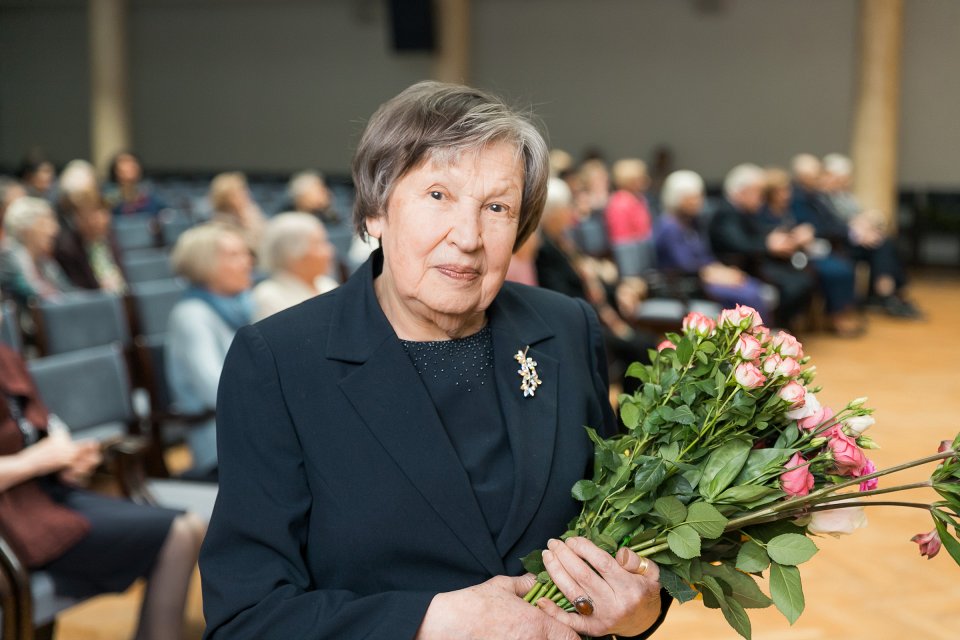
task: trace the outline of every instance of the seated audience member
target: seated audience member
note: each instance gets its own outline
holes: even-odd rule
[[[170,313],[166,346],[166,374],[173,402],[179,411],[189,415],[215,411],[218,382],[225,357],[236,330],[252,321],[252,300],[250,295],[252,259],[244,238],[236,228],[215,224],[206,224],[188,230],[179,237],[171,256],[174,271],[188,281],[190,286]],[[186,440],[193,458],[193,467],[188,474],[195,478],[216,480],[216,421],[211,417],[207,422],[189,427]]]
[[[809,213],[820,204],[837,219],[845,223],[845,234],[842,241],[849,246],[849,253],[854,260],[868,263],[870,271],[870,286],[868,305],[878,307],[891,316],[905,318],[919,318],[923,315],[906,297],[907,278],[894,241],[890,236],[881,212],[874,210],[864,210],[850,190],[853,165],[849,159],[839,154],[829,154],[822,163],[816,158],[807,154],[795,157],[794,169],[795,179],[802,193],[794,199],[795,215],[819,215],[819,212]]]
[[[123,592],[138,578],[147,578],[136,638],[179,639],[188,590],[206,525],[194,515],[103,496],[79,488],[101,461],[100,445],[94,441],[72,441],[67,428],[55,415],[49,414],[20,356],[0,343],[0,511],[0,527],[7,542],[29,569],[42,569],[51,575],[56,595],[80,598],[103,592]]]
[[[251,251],[255,252],[261,241],[265,218],[260,208],[252,198],[245,175],[240,172],[226,172],[215,176],[210,185],[209,198],[214,211],[211,221],[234,227],[243,235]]]
[[[155,216],[161,211],[167,208],[167,204],[144,182],[142,165],[140,159],[133,153],[129,151],[123,151],[115,155],[109,167],[109,184],[105,191],[105,197],[113,215],[118,216],[138,214],[146,214]]]
[[[539,286],[536,268],[536,258],[540,245],[540,234],[532,233],[527,239],[513,254],[507,271],[506,280],[532,286]]]
[[[637,247],[650,238],[652,233],[652,216],[644,192],[650,184],[645,163],[638,159],[629,158],[618,160],[613,166],[612,173],[615,190],[608,200],[604,213],[608,237],[621,275],[638,275],[646,267],[637,261]]]
[[[663,271],[698,277],[701,287],[708,297],[728,308],[740,303],[752,307],[767,319],[770,309],[761,295],[762,283],[737,267],[724,265],[714,258],[698,227],[697,221],[704,204],[704,182],[696,172],[682,170],[673,172],[664,180],[661,190],[661,200],[664,214],[658,222],[655,233],[655,242],[658,268]]]
[[[122,295],[127,291],[127,284],[121,265],[120,250],[111,232],[111,217],[104,199],[95,191],[73,193],[68,197],[61,197],[61,227],[53,254],[67,278],[77,287],[85,289],[100,289]]]
[[[335,265],[335,249],[329,241],[323,224],[310,213],[280,213],[267,223],[258,256],[262,270],[270,274],[269,278],[258,284],[253,291],[253,320],[257,321],[336,287],[338,282],[329,275],[331,267]]]
[[[329,189],[322,175],[315,171],[304,171],[294,175],[289,182],[287,189],[292,210],[313,215],[326,225],[340,225],[342,221],[341,216],[332,206],[332,197]]]
[[[763,202],[764,171],[753,163],[735,166],[727,175],[724,182],[724,196],[710,222],[709,233],[711,248],[718,259],[725,264],[738,267],[747,273],[775,286],[780,294],[775,321],[779,327],[791,328],[798,316],[806,310],[815,283],[813,274],[791,264],[790,259],[807,238],[779,229],[772,229],[758,216]]]
[[[596,158],[587,160],[577,168],[572,167],[565,172],[562,177],[572,191],[576,215],[576,225],[569,232],[580,251],[587,255],[598,257],[610,256],[610,245],[605,218],[605,210],[610,194],[610,177],[608,169],[602,160]],[[562,156],[556,159],[562,163]]]
[[[0,252],[0,290],[24,306],[31,298],[44,298],[51,299],[73,288],[53,257],[55,243],[59,228],[54,212],[48,202],[39,198],[25,196],[17,199],[8,208],[4,217],[4,235]]]
[[[576,213],[569,187],[561,179],[551,178],[548,183],[548,191],[540,224],[540,246],[536,258],[536,270],[540,286],[585,300],[593,306],[599,317],[606,347],[620,369],[614,377],[619,379],[629,362],[648,360],[647,350],[656,344],[653,336],[635,330],[625,321],[623,316],[632,316],[645,292],[642,281],[635,278],[626,280],[618,285],[614,291],[608,291],[601,279],[593,272],[587,262],[568,238],[568,231],[576,221]]]
[[[74,194],[94,192],[99,193],[100,187],[95,168],[89,161],[81,159],[75,159],[68,162],[61,172],[57,182],[57,206],[59,207],[61,203],[69,200]]]
[[[52,203],[56,197],[55,183],[56,179],[56,170],[52,162],[39,152],[31,152],[23,158],[17,173],[17,177],[26,190],[27,195],[44,199]]]
[[[0,241],[3,237],[3,221],[5,213],[8,208],[13,201],[26,195],[26,190],[19,181],[9,177],[0,175]]]

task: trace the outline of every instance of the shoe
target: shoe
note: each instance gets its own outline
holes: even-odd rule
[[[883,299],[882,304],[882,310],[888,315],[892,317],[907,319],[922,319],[923,315],[918,308],[908,301],[904,300],[893,295],[890,295]]]

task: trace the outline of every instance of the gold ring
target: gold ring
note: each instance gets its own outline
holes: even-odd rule
[[[645,557],[640,557],[640,565],[636,572],[639,575],[644,575],[649,567],[649,560]]]

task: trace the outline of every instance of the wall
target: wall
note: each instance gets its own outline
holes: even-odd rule
[[[600,146],[610,158],[649,154],[656,144],[669,144],[680,164],[717,181],[732,164],[746,160],[783,165],[800,149],[820,154],[847,148],[856,69],[857,0],[714,0],[473,0],[473,82],[535,106],[554,144],[576,153],[590,145]],[[308,165],[342,173],[365,120],[381,101],[431,72],[427,54],[394,54],[390,49],[386,10],[381,0],[131,0],[132,97],[136,146],[154,168],[288,170]],[[79,0],[0,0],[0,164],[10,166],[31,143],[41,143],[57,161],[88,153],[85,3]],[[960,58],[960,4],[948,0],[907,2],[904,77],[901,182],[906,185],[960,187],[960,140],[954,106],[960,103],[960,76],[951,62]]]

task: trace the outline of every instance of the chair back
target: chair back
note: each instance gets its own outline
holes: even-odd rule
[[[125,256],[123,260],[124,270],[128,283],[137,283],[155,280],[168,279],[174,276],[169,256],[164,250],[155,250],[153,251],[144,251],[131,255]]]
[[[331,225],[326,227],[328,239],[335,247],[337,256],[342,260],[346,260],[349,254],[355,233],[349,225],[345,224],[343,225]]]
[[[621,277],[639,276],[655,268],[655,247],[653,239],[648,239],[622,244],[613,247],[613,253]]]
[[[610,250],[604,214],[600,213],[591,216],[579,222],[571,231],[572,237],[575,243],[582,252],[593,257],[604,257],[610,255]]]
[[[163,247],[172,247],[176,242],[180,235],[194,225],[193,221],[183,214],[179,214],[163,218],[160,223],[160,234]]]
[[[151,411],[158,415],[167,416],[171,414],[171,394],[166,378],[165,350],[166,334],[140,335],[135,340],[135,345],[138,361],[143,371],[147,390],[150,396]]]
[[[29,371],[46,406],[69,426],[75,438],[84,438],[105,441],[128,434],[136,419],[132,406],[130,381],[123,352],[119,344],[111,344],[32,360],[27,363]]]
[[[153,217],[146,215],[131,215],[133,216],[114,217],[113,222],[113,233],[117,240],[117,244],[125,251],[129,249],[143,249],[156,246],[157,241],[153,226]]]
[[[42,355],[52,355],[119,342],[126,348],[130,343],[130,334],[122,300],[113,293],[102,291],[81,291],[65,294],[55,299],[38,301],[31,306],[38,329],[38,344]]]
[[[16,305],[11,301],[8,300],[0,302],[0,341],[15,351],[20,352],[22,348],[22,344],[19,327],[19,319]]]
[[[183,281],[178,279],[169,278],[161,280],[155,280],[146,282],[132,283],[130,288],[138,334],[148,336],[165,333],[169,316],[174,306],[181,298],[186,285]]]

